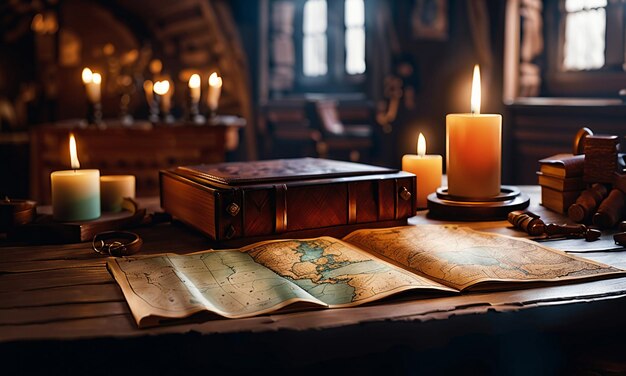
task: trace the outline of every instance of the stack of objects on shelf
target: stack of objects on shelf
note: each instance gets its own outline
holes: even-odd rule
[[[558,154],[547,158],[540,160],[540,171],[537,172],[538,176],[538,181],[541,188],[542,205],[550,209],[562,214],[566,213],[569,206],[573,204],[581,193],[586,187],[583,178],[585,155],[562,154]]]
[[[603,229],[615,227],[617,223],[626,218],[626,176],[624,169],[624,156],[619,154],[619,136],[587,135],[584,139],[584,154],[577,155],[569,154],[561,154],[540,160],[539,183],[542,188],[542,205],[560,213],[566,213],[574,222],[590,224]]]

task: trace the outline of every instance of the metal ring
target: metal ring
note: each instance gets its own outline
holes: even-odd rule
[[[124,231],[105,231],[95,235],[92,241],[92,248],[99,254],[114,256],[127,256],[135,253],[139,251],[144,241],[135,233]],[[113,240],[107,243],[106,240]],[[126,242],[123,240],[129,240]]]

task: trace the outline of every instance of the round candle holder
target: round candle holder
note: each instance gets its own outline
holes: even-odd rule
[[[524,209],[529,206],[530,200],[528,196],[524,194],[516,187],[503,185],[498,195],[492,197],[480,198],[469,198],[450,195],[446,187],[438,188],[436,192],[429,195],[427,201],[427,206],[429,210],[428,216],[432,218],[439,219],[466,221],[502,220],[507,218],[509,212]]]

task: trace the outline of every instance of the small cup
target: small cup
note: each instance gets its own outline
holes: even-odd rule
[[[122,209],[122,202],[125,197],[135,198],[135,176],[131,175],[108,175],[104,176],[101,176],[100,181],[101,207],[104,212],[120,212]]]

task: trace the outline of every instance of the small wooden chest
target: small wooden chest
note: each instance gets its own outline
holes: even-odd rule
[[[233,245],[270,238],[311,237],[324,235],[341,236],[359,228],[403,225],[415,212],[415,198],[412,194],[416,183],[415,175],[386,168],[348,162],[309,158],[227,163],[181,167],[160,172],[161,207],[176,218],[196,228],[218,242],[226,242]]]

